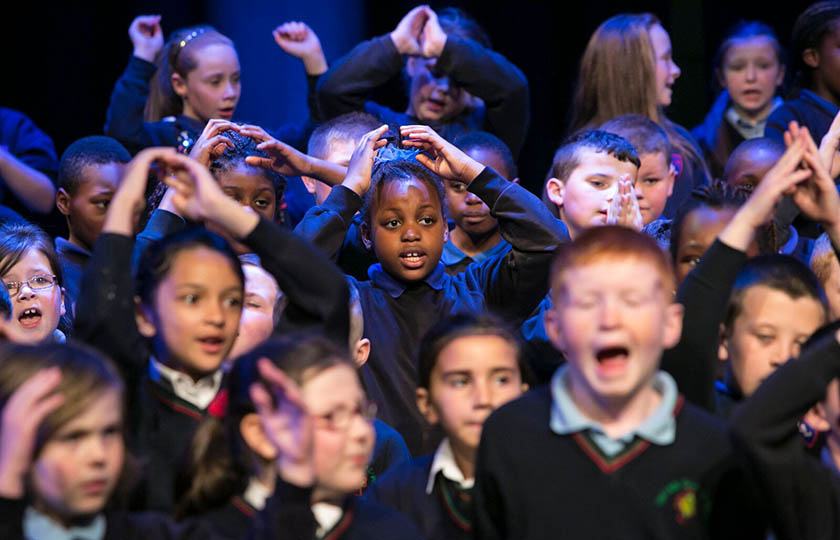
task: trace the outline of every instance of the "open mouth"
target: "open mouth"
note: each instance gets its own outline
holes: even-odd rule
[[[596,357],[599,371],[605,374],[614,374],[619,371],[623,371],[629,358],[629,349],[623,346],[609,346],[596,351]]]
[[[42,319],[42,314],[39,308],[35,307],[31,307],[22,311],[18,318],[19,323],[25,328],[33,328],[38,326]]]
[[[223,118],[231,118],[233,115],[234,111],[234,107],[229,107],[225,108],[219,109],[219,116]]]
[[[400,261],[403,266],[410,269],[418,269],[422,267],[427,257],[424,251],[417,249],[408,249],[399,254]]]
[[[438,112],[444,109],[447,101],[433,98],[429,97],[426,101],[427,106],[432,110]]]
[[[215,354],[220,352],[224,344],[224,339],[219,336],[206,336],[198,339],[201,349],[205,352],[209,354]]]

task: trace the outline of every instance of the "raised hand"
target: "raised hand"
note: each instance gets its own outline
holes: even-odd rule
[[[164,47],[163,32],[160,24],[161,20],[161,15],[142,15],[135,18],[130,25],[128,33],[134,47],[133,55],[149,62],[154,62],[159,51]]]
[[[2,419],[0,423],[0,497],[16,499],[24,496],[27,474],[33,459],[38,429],[44,418],[63,404],[63,395],[55,393],[61,381],[61,372],[59,368],[53,367],[38,372],[18,387],[8,400],[2,412]]]
[[[429,126],[421,125],[400,126],[400,132],[403,138],[403,146],[417,148],[431,155],[430,157],[422,153],[416,156],[417,161],[443,178],[449,180],[462,182],[468,184],[480,174],[484,166],[444,139]]]
[[[831,124],[828,131],[822,139],[819,148],[819,155],[823,165],[832,179],[837,178],[840,173],[840,156],[837,155],[840,150],[840,112],[838,112]]]
[[[447,35],[442,28],[439,22],[437,14],[428,7],[427,12],[428,18],[424,26],[420,37],[422,53],[423,56],[428,58],[439,57],[443,51],[447,39]]]
[[[277,452],[276,462],[279,474],[284,481],[302,487],[308,487],[314,484],[315,480],[313,457],[313,420],[306,408],[301,391],[296,383],[288,377],[268,359],[263,358],[258,361],[257,367],[261,377],[267,383],[254,383],[250,389],[250,395],[261,421],[264,432]]]
[[[275,41],[285,52],[302,60],[307,74],[312,75],[320,75],[326,72],[328,67],[319,38],[315,32],[303,22],[292,21],[283,24],[274,29],[272,33]]]
[[[840,198],[833,180],[826,168],[825,163],[821,158],[821,151],[816,146],[807,128],[802,127],[799,131],[799,136],[804,146],[803,159],[805,164],[812,174],[804,181],[796,185],[791,195],[793,201],[806,217],[818,222],[828,229],[836,225],[840,219]]]
[[[223,134],[228,130],[238,131],[240,127],[236,124],[222,119],[211,119],[206,125],[202,133],[191,149],[189,155],[194,159],[206,167],[223,154],[226,148],[234,148],[233,142]]]
[[[376,150],[386,145],[388,140],[380,138],[388,131],[388,125],[383,125],[378,128],[364,135],[351,156],[346,176],[341,184],[357,193],[360,197],[364,197],[370,187],[373,164]]]
[[[607,212],[606,225],[617,225],[630,228],[641,232],[643,225],[643,221],[638,202],[630,175],[623,175],[618,180],[618,191],[612,200]]]
[[[240,133],[250,137],[259,143],[256,148],[264,153],[269,157],[249,156],[245,159],[247,164],[271,170],[283,175],[290,176],[308,175],[310,171],[310,163],[309,156],[284,143],[273,138],[259,126],[244,125],[240,127]]]
[[[421,5],[408,12],[399,23],[390,36],[398,52],[402,55],[413,55],[417,56],[422,55],[423,51],[421,43],[421,34],[425,24],[429,17],[429,11],[431,11],[427,5]]]
[[[172,160],[176,158],[177,154],[176,149],[169,147],[157,147],[146,149],[138,153],[127,166],[121,183],[110,204],[103,228],[103,232],[110,232],[130,236],[134,234],[135,217],[144,209],[146,188],[150,174],[160,175]]]

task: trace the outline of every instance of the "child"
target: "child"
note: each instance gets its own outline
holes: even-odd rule
[[[105,133],[122,142],[133,154],[149,146],[174,146],[187,153],[208,121],[215,118],[228,120],[232,118],[241,95],[239,59],[232,41],[210,26],[196,26],[175,31],[164,45],[160,16],[147,15],[135,17],[128,31],[134,48],[126,70],[114,86],[107,114]],[[297,38],[299,32],[287,27],[278,27],[273,34],[278,45],[287,49]],[[322,69],[323,54],[319,46],[303,52],[307,69]],[[289,125],[279,136],[299,146],[307,130]],[[314,92],[314,80],[309,86]]]
[[[672,161],[676,170],[674,191],[664,210],[664,217],[672,219],[678,208],[696,187],[707,183],[709,174],[700,150],[693,138],[685,129],[665,117],[664,108],[671,104],[673,84],[681,72],[672,59],[670,38],[658,19],[650,13],[634,15],[621,14],[608,19],[594,32],[581,59],[580,70],[572,111],[573,115],[569,132],[573,133],[582,129],[593,129],[607,121],[624,114],[640,114],[648,117],[667,130],[669,140],[675,151]]]
[[[127,150],[113,138],[101,136],[92,136],[77,140],[66,149],[60,160],[56,207],[65,216],[69,233],[68,239],[56,238],[55,244],[65,282],[65,291],[72,307],[77,300],[82,270],[89,257],[95,241],[101,230],[109,204],[119,186],[126,165],[132,159]]]
[[[328,119],[348,112],[363,110],[377,117],[381,122],[394,125],[427,124],[434,127],[449,141],[462,132],[484,129],[491,132],[504,141],[516,157],[525,139],[529,114],[529,93],[527,80],[522,72],[501,55],[491,50],[488,37],[473,19],[460,10],[448,8],[438,14],[427,6],[418,6],[410,11],[390,34],[361,43],[340,60],[318,81],[317,96],[322,112]],[[367,100],[371,92],[400,73],[405,68],[409,87],[408,105],[405,112],[399,112]]]
[[[840,332],[836,323],[824,328],[806,345],[800,357],[788,362],[768,378],[757,391],[736,413],[732,422],[735,439],[750,465],[765,501],[776,538],[802,539],[815,538],[836,538],[840,531],[837,520],[838,500],[838,464],[840,460],[840,446],[838,442],[838,420],[840,416],[840,389],[838,385],[840,349]],[[810,419],[820,417],[819,430],[829,432],[819,460],[807,452],[802,442],[798,424],[807,413]]]
[[[449,274],[461,273],[469,264],[500,254],[504,254],[510,249],[510,245],[502,239],[498,227],[498,223],[490,214],[490,209],[477,197],[466,190],[466,185],[459,182],[445,182],[449,216],[454,224],[444,248],[441,260]],[[512,154],[502,141],[490,133],[478,131],[459,136],[453,144],[474,159],[498,172],[504,178],[518,183],[516,167]]]
[[[6,326],[6,337],[11,341],[33,344],[51,340],[64,341],[65,336],[59,326],[66,311],[64,295],[62,269],[51,240],[44,231],[33,225],[11,223],[0,228],[0,276],[12,300],[13,308],[12,319]]]
[[[717,82],[722,90],[702,123],[692,130],[692,134],[702,149],[713,176],[720,179],[731,152],[744,140],[762,137],[768,116],[782,104],[782,98],[775,96],[785,77],[785,66],[782,47],[774,30],[766,24],[756,21],[741,21],[728,31],[715,56],[714,66]]]
[[[282,501],[284,512],[306,494],[309,501],[299,500],[308,507],[301,517],[312,528],[311,534],[299,538],[313,538],[317,527],[318,537],[357,538],[361,531],[370,532],[372,527],[381,527],[378,533],[386,535],[397,530],[412,537],[412,527],[403,516],[378,505],[362,502],[350,495],[362,486],[374,446],[373,416],[376,408],[366,400],[353,364],[344,350],[323,337],[308,335],[268,341],[236,361],[230,374],[228,386],[229,404],[224,420],[209,419],[196,435],[190,467],[191,486],[179,503],[180,513],[194,521],[206,523],[226,538],[241,538],[249,529],[257,512],[266,508],[277,512],[277,504],[267,500],[273,492],[296,496]],[[262,408],[273,405],[259,398],[266,395],[266,388],[279,398],[274,406],[283,414],[282,406],[302,416],[287,424],[276,426],[286,430],[285,436],[297,435],[300,445],[292,455],[300,460],[311,460],[310,487],[295,488],[296,479],[284,476],[284,450],[270,430],[277,428],[263,422]],[[274,387],[275,381],[267,371],[278,374],[283,385]]]
[[[425,440],[423,422],[411,397],[417,385],[415,349],[422,335],[445,315],[463,311],[496,310],[511,322],[522,321],[545,294],[545,285],[539,281],[545,274],[551,251],[566,238],[566,231],[530,193],[473,160],[425,126],[401,126],[403,147],[421,149],[435,157],[418,154],[416,160],[383,161],[374,165],[374,149],[386,143],[378,140],[388,128],[383,126],[365,136],[354,153],[344,182],[334,188],[331,197],[342,197],[345,202],[325,224],[342,240],[347,226],[341,215],[351,215],[361,208],[364,241],[380,262],[369,269],[370,282],[356,282],[365,318],[365,336],[371,340],[371,356],[361,373],[368,393],[380,407],[380,418],[401,432],[413,454],[433,449],[439,441]],[[439,262],[447,234],[443,189],[436,173],[450,181],[463,182],[493,210],[491,215],[499,220],[501,234],[513,247],[507,255],[490,258],[455,276],[447,275]],[[335,239],[320,237],[334,246]]]
[[[840,36],[840,3],[833,1],[814,2],[795,21],[791,37],[792,60],[797,72],[795,82],[799,92],[773,112],[768,119],[765,131],[766,136],[781,142],[790,122],[794,121],[807,128],[815,140],[820,141],[828,131],[830,125],[840,109],[840,87],[835,76],[837,67],[833,62],[833,48],[836,41]]]
[[[827,233],[823,233],[816,241],[809,262],[809,267],[820,282],[825,293],[828,306],[829,321],[835,321],[840,319],[840,266]]]
[[[639,157],[640,165],[635,184],[635,191],[645,227],[661,219],[668,197],[672,195],[676,171],[671,162],[672,150],[666,131],[647,117],[642,115],[623,115],[603,124],[599,129],[621,136],[633,146]],[[670,221],[663,220],[663,226]]]
[[[574,239],[587,228],[604,224],[616,216],[608,215],[612,201],[619,197],[619,184],[623,182],[632,186],[640,166],[640,160],[634,148],[622,137],[602,131],[592,130],[576,134],[566,140],[556,152],[546,180],[546,191],[549,201],[557,207],[560,218],[569,230],[570,237]]]
[[[418,458],[391,471],[375,483],[370,492],[376,500],[394,507],[410,517],[427,538],[472,538],[472,494],[476,453],[484,420],[495,409],[521,395],[529,387],[524,381],[524,366],[519,356],[519,343],[513,334],[497,318],[487,315],[463,314],[442,320],[427,333],[420,345],[418,371],[417,406],[430,425],[439,424],[447,436],[433,454]]]
[[[128,271],[132,247],[133,215],[142,208],[147,176],[153,164],[174,188],[173,205],[186,219],[213,224],[233,238],[250,245],[290,300],[282,316],[294,324],[323,326],[326,332],[343,340],[347,335],[347,288],[339,273],[313,249],[223,194],[217,182],[200,164],[169,149],[144,150],[130,163],[122,184],[112,201],[105,224],[83,279],[77,315],[77,335],[109,354],[120,367],[135,405],[128,420],[130,448],[148,461],[143,482],[135,492],[135,503],[144,508],[170,511],[175,503],[174,480],[181,456],[201,420],[220,411],[223,372],[219,368],[232,347],[239,324],[243,294],[243,275],[239,260],[222,238],[199,228],[168,237],[150,246],[141,258],[136,277],[137,306],[133,305],[134,280]],[[286,253],[295,253],[299,256],[288,260]]]
[[[278,323],[286,302],[286,297],[279,288],[275,278],[255,261],[255,257],[244,255],[240,257],[245,280],[242,313],[236,338],[229,354],[229,359],[234,359],[249,351],[270,337]]]
[[[478,538],[543,538],[559,536],[574,538],[675,538],[715,536],[719,525],[730,525],[718,511],[738,513],[724,500],[738,493],[726,431],[706,413],[683,401],[672,378],[657,368],[663,351],[679,342],[682,324],[682,307],[673,300],[674,280],[668,259],[652,239],[625,227],[592,227],[568,245],[559,249],[551,273],[553,307],[546,316],[546,326],[553,343],[566,354],[567,363],[556,372],[549,386],[542,387],[495,411],[485,423],[476,471],[476,531]]]

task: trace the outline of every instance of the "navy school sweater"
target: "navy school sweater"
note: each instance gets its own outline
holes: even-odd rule
[[[739,504],[753,495],[731,450],[727,434],[717,419],[680,399],[674,413],[677,423],[675,442],[661,447],[638,438],[617,456],[606,457],[584,432],[560,436],[549,428],[552,399],[548,386],[543,386],[496,410],[485,423],[478,455],[475,494],[475,537],[484,540],[566,538],[678,539],[693,538],[762,538],[764,531],[758,515],[743,516]]]
[[[546,293],[550,264],[556,247],[569,238],[565,226],[551,215],[541,201],[525,189],[502,178],[490,168],[486,168],[471,183],[468,189],[484,201],[498,220],[501,234],[511,246],[511,252],[470,265],[462,274],[446,275],[442,264],[425,280],[411,284],[399,282],[384,272],[378,264],[370,268],[370,281],[354,282],[358,290],[365,320],[364,335],[371,340],[371,356],[360,372],[368,395],[378,404],[380,418],[401,433],[413,455],[420,455],[433,450],[439,441],[428,437],[429,431],[416,406],[414,397],[417,384],[416,359],[417,348],[423,335],[441,319],[459,312],[491,310],[515,325],[521,324]],[[322,213],[320,219],[323,229],[307,228],[316,244],[334,248],[340,246],[352,216],[360,209],[362,201],[354,192],[342,186],[336,186],[332,192],[342,196],[346,206],[337,206]]]
[[[76,337],[99,349],[114,360],[126,382],[128,447],[137,453],[147,472],[136,491],[135,508],[169,512],[173,509],[175,477],[187,445],[200,421],[211,412],[213,404],[205,410],[199,410],[177,396],[163,384],[151,381],[148,376],[148,363],[151,352],[147,342],[138,332],[134,318],[133,294],[134,290],[130,267],[133,239],[122,235],[105,233],[100,235],[83,277],[76,319]],[[347,284],[338,270],[313,247],[277,225],[261,220],[256,228],[244,241],[258,254],[265,269],[272,274],[290,299],[283,316],[296,326],[320,327],[332,338],[346,343],[349,325]],[[297,253],[300,257],[289,258],[287,253]],[[221,410],[222,395],[217,403]]]

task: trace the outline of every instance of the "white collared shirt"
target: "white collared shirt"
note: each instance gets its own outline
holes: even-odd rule
[[[339,506],[330,503],[322,502],[312,504],[312,511],[318,525],[316,533],[318,537],[321,537],[331,530],[341,520],[343,513],[343,509]]]
[[[253,508],[259,511],[264,510],[266,500],[270,497],[272,493],[264,484],[254,477],[250,477],[248,486],[247,486],[241,498]]]
[[[465,478],[462,472],[456,463],[448,436],[441,443],[435,453],[432,463],[426,489],[426,494],[431,494],[433,490],[436,476],[440,471],[445,478],[456,483],[463,489],[469,489],[473,487],[474,483],[474,478]]]
[[[164,379],[170,383],[176,396],[202,410],[208,407],[220,390],[223,375],[221,369],[217,370],[212,374],[196,381],[187,375],[162,364],[154,358],[150,358],[150,376],[153,381],[160,381]]]

